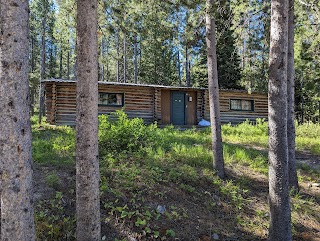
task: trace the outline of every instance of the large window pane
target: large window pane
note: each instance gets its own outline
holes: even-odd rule
[[[253,100],[249,100],[235,99],[230,99],[230,110],[234,110],[247,111],[253,111],[254,109],[254,104]]]

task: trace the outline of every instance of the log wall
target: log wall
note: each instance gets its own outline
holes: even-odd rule
[[[99,85],[99,92],[112,93],[124,93],[124,107],[114,106],[105,106],[99,105],[98,109],[99,115],[104,114],[109,115],[114,112],[123,108],[128,117],[131,118],[138,117],[143,119],[147,123],[152,123],[155,118],[155,101],[159,102],[159,94],[156,99],[154,93],[154,88],[150,88],[135,86],[121,86],[121,87],[109,85]],[[46,114],[48,122],[52,124],[63,125],[75,125],[76,113],[76,82],[56,82],[58,83],[46,82]],[[56,93],[53,93],[54,88],[56,88]]]
[[[105,114],[109,115],[117,110],[123,109],[130,119],[136,117],[142,118],[147,123],[152,123],[156,121],[160,124],[170,124],[171,120],[170,106],[171,90],[187,92],[187,124],[192,125],[196,124],[203,118],[210,121],[209,99],[208,90],[200,89],[191,89],[167,88],[152,86],[126,85],[108,84],[99,84],[99,92],[110,93],[124,93],[124,107],[116,106],[105,106],[99,105],[98,110],[100,114]],[[266,95],[254,93],[250,95],[244,91],[232,91],[220,90],[220,104],[221,122],[234,124],[242,122],[246,120],[255,121],[256,118],[263,118],[267,119],[268,113],[268,101]],[[52,124],[63,125],[75,125],[76,113],[76,83],[69,81],[46,81],[45,83],[46,101],[45,99],[47,121]],[[230,110],[230,99],[254,100],[254,111],[240,111]],[[189,102],[189,96],[192,97],[192,102]]]
[[[268,115],[268,99],[266,95],[255,93],[250,94],[244,91],[234,91],[220,90],[219,97],[220,103],[220,107],[221,123],[230,123],[235,124],[243,122],[247,120],[254,122],[258,118],[262,118],[267,119]],[[254,102],[254,111],[242,111],[230,110],[230,99],[234,99],[253,100]],[[204,116],[204,119],[210,120],[209,97],[207,89],[205,92]]]

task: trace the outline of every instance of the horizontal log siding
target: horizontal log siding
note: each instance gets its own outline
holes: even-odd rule
[[[160,124],[162,119],[161,110],[161,90],[157,88],[154,88],[154,100],[155,106],[154,104],[155,109],[154,114],[155,114],[154,119],[156,121]]]
[[[75,125],[76,113],[76,83],[56,83],[56,89],[57,93],[56,102],[56,119],[55,124],[60,125]]]
[[[220,90],[220,103],[221,123],[230,123],[235,124],[243,122],[247,119],[254,122],[258,118],[263,118],[267,119],[268,113],[268,103],[267,96],[265,95],[253,93],[254,94],[249,94],[245,92],[237,91],[230,91]],[[254,111],[240,111],[230,110],[230,99],[235,99],[254,100]],[[210,120],[209,100],[208,91],[205,91],[205,110],[204,116],[206,120]]]
[[[127,114],[129,118],[133,118],[138,117],[143,119],[145,123],[152,123],[154,120],[154,88],[150,87],[128,86],[121,86],[99,85],[99,92],[114,93],[124,93],[124,110],[126,114]],[[110,114],[115,111],[122,108],[121,107],[99,106],[99,114]]]
[[[138,117],[143,119],[147,123],[152,123],[154,120],[154,88],[150,88],[133,86],[120,86],[99,85],[99,92],[112,93],[124,93],[124,105],[123,109],[128,116],[130,118]],[[75,125],[76,113],[76,83],[59,83],[59,82],[55,84],[56,86],[56,98],[55,102],[52,101],[53,97],[51,95],[52,83],[46,83],[47,95],[46,102],[47,106],[47,117],[50,123],[60,125]],[[117,110],[122,109],[122,107],[106,106],[99,106],[98,108],[99,114],[105,114],[109,115]],[[48,108],[54,104],[56,111],[54,112],[53,108]]]
[[[197,123],[202,119],[204,118],[205,104],[205,91],[203,90],[198,90],[197,93],[197,104],[196,102],[197,108],[196,106]]]
[[[55,124],[56,114],[56,85],[55,83],[45,84],[45,93],[46,97],[45,101],[46,115],[47,122],[51,124]]]
[[[145,123],[150,123],[157,121],[161,124],[170,124],[170,92],[173,90],[186,91],[173,88],[165,89],[146,86],[123,86],[99,84],[99,92],[112,93],[124,93],[124,110],[129,118],[139,117],[144,119]],[[221,119],[222,123],[239,123],[248,119],[254,122],[256,118],[267,118],[268,110],[267,96],[260,94],[249,94],[245,92],[220,90],[220,105]],[[75,125],[76,109],[76,83],[72,82],[45,82],[46,100],[45,98],[47,120],[50,124],[65,125]],[[196,90],[196,95],[192,98],[196,100],[196,108],[195,115],[198,123],[201,119],[210,119],[208,90]],[[238,111],[230,110],[230,99],[237,99],[254,100],[254,111]],[[99,106],[99,114],[105,114],[109,115],[123,107]]]

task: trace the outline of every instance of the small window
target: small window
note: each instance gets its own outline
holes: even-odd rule
[[[99,105],[110,106],[123,106],[124,104],[124,94],[122,93],[103,93],[99,92],[99,98],[98,103]]]
[[[234,99],[230,99],[230,110],[248,111],[254,111],[254,101],[252,100],[235,99]]]

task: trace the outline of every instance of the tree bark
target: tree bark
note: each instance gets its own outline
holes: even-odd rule
[[[34,50],[34,39],[32,35],[31,37],[31,71],[32,73],[35,69],[35,64],[34,57],[35,59]]]
[[[117,82],[120,82],[120,42],[119,29],[117,32],[117,33],[116,50],[117,48],[117,69],[116,74]]]
[[[61,47],[60,52],[60,56],[59,71],[59,78],[62,79],[63,65],[63,52]]]
[[[126,83],[127,81],[127,48],[126,44],[127,46],[126,39],[126,33],[124,32],[123,48],[123,82]]]
[[[44,109],[44,96],[42,93],[43,91],[41,85],[41,79],[42,81],[45,77],[46,65],[46,39],[45,41],[46,35],[46,16],[44,16],[44,18],[42,20],[42,38],[41,45],[42,43],[41,58],[40,76],[39,85],[39,125],[42,121],[42,117]]]
[[[137,36],[135,33],[134,38],[134,83],[136,83],[137,85],[138,79],[138,65],[137,58],[138,52],[137,54],[138,50],[137,52],[138,45],[137,47],[138,43],[137,45]]]
[[[181,73],[180,58],[180,54],[178,49],[177,55],[178,72],[179,84],[179,86],[182,86]]]
[[[46,65],[46,33],[46,15],[42,20],[42,39],[41,43],[42,47],[41,54],[41,63],[40,78],[42,81],[45,77]]]
[[[185,61],[186,75],[186,87],[190,87],[190,79],[189,64],[189,60],[188,47],[186,43],[186,54],[185,58],[187,59],[185,59],[186,63]]]
[[[214,166],[216,169],[220,178],[224,178],[225,176],[222,141],[221,130],[219,100],[219,94],[218,77],[217,66],[216,47],[215,22],[213,16],[213,8],[214,0],[206,0],[206,34],[207,52],[208,74],[209,103],[210,105],[210,116],[212,135],[212,145],[214,160]]]
[[[101,241],[100,207],[99,192],[99,179],[98,140],[98,53],[97,30],[97,0],[78,0],[77,3],[77,101],[76,127],[76,206],[77,226],[76,233],[78,241]]]
[[[70,50],[68,50],[67,53],[67,79],[70,80]]]
[[[287,124],[288,132],[288,154],[289,176],[289,187],[297,191],[299,190],[297,174],[296,166],[295,145],[295,127],[294,122],[295,118],[294,107],[295,106],[294,101],[295,84],[294,77],[295,79],[294,60],[294,0],[289,0],[288,33],[288,68],[287,70],[288,74],[287,78],[288,78],[287,86],[288,102],[288,120]]]
[[[287,126],[287,85],[288,29],[288,0],[272,0],[271,5],[271,24],[270,47],[269,72],[269,95],[268,100],[269,112],[268,116],[269,130],[269,194],[270,216],[269,240],[284,240],[288,241],[292,240],[291,225],[291,216],[288,178],[288,149]]]
[[[0,0],[0,81],[1,85],[0,90],[0,128],[1,132],[0,137],[0,185],[1,207],[1,231],[0,240],[17,241],[31,241],[35,240],[33,197],[32,174],[31,137],[30,112],[30,97],[28,76],[29,40],[29,10],[28,1],[24,0]]]

